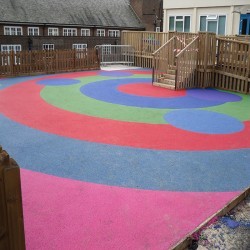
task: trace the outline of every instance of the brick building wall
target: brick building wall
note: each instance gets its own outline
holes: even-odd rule
[[[160,27],[161,32],[162,31],[163,19],[163,0],[130,0],[130,3],[132,7],[145,26],[147,31],[155,31],[156,27]]]
[[[72,49],[72,44],[87,44],[87,48],[92,48],[98,45],[105,44],[118,45],[122,42],[120,37],[112,37],[108,36],[108,30],[119,30],[121,35],[122,30],[114,28],[105,28],[105,37],[101,36],[96,36],[96,32],[98,28],[91,28],[68,26],[56,26],[50,25],[52,26],[42,25],[22,25],[18,24],[14,25],[4,24],[0,25],[0,50],[2,45],[21,45],[22,50],[43,50],[43,44],[54,44],[54,49]],[[4,35],[4,26],[22,27],[22,35]],[[63,28],[77,28],[77,36],[63,36]],[[39,28],[39,36],[28,36],[28,27],[35,27]],[[59,36],[48,36],[48,27],[58,28]],[[90,29],[90,36],[81,36],[81,29]],[[103,27],[99,29],[104,29]]]

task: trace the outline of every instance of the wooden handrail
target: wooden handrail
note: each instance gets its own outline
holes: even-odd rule
[[[174,39],[177,37],[175,36],[174,36],[164,44],[152,54],[154,56],[156,54],[169,43]]]
[[[194,38],[196,39],[194,39],[182,50],[176,55],[176,59],[177,58],[189,48],[199,37],[198,36]]]
[[[239,44],[250,45],[250,42],[246,42],[242,41],[229,39],[221,38],[217,38],[218,40],[228,42],[238,43]]]

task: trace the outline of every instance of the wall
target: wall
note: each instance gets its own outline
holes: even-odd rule
[[[192,7],[209,7],[214,6],[212,7],[228,6],[232,6],[249,5],[250,7],[250,3],[249,0],[187,0],[173,0],[175,1],[164,0],[163,7],[165,9],[187,8]]]
[[[168,32],[169,28],[168,20],[170,15],[191,15],[191,28],[190,32],[198,32],[199,30],[200,19],[200,15],[209,14],[225,14],[227,19],[226,28],[226,35],[234,35],[239,34],[240,13],[235,13],[238,11],[246,12],[249,4],[249,11],[250,9],[250,4],[249,0],[241,0],[237,1],[237,5],[235,5],[236,1],[228,0],[208,0],[200,1],[196,0],[186,1],[177,0],[173,1],[164,1],[164,20],[163,31]],[[208,7],[212,5],[214,7]],[[234,13],[232,12],[237,11]],[[245,6],[242,5],[245,4]]]

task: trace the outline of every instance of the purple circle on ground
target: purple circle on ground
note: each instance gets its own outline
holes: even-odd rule
[[[103,71],[98,74],[102,76],[117,77],[124,77],[133,76],[134,74],[130,72],[118,71]]]
[[[211,101],[230,102],[235,102],[243,100],[241,99],[243,98],[239,96],[231,93],[228,93],[220,91],[213,89],[193,89],[187,91],[187,95],[190,96],[197,98]]]
[[[193,132],[208,134],[230,134],[234,133],[239,132],[244,129],[244,124],[240,121],[232,117],[227,115],[214,112],[205,110],[178,110],[167,113],[164,118],[168,123],[177,128]]]
[[[77,84],[81,82],[80,80],[73,79],[59,78],[55,78],[53,79],[46,79],[38,81],[37,82],[38,84],[52,86],[57,86],[70,85]]]

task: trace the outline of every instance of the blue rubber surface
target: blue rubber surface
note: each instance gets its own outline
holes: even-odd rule
[[[244,124],[240,121],[233,117],[218,113],[210,111],[202,110],[175,110],[177,111],[172,111],[166,114],[164,118],[168,123],[178,128],[193,132],[211,134],[230,134],[234,133],[239,132],[244,129]]]
[[[222,151],[196,152],[151,150],[139,149],[86,142],[67,138],[35,130],[12,121],[0,114],[0,121],[1,127],[0,132],[1,144],[18,163],[23,168],[58,176],[90,182],[126,187],[155,190],[192,191],[234,191],[241,190],[249,186],[250,174],[249,168],[250,156],[250,149]]]
[[[174,109],[191,108],[199,108],[215,106],[220,105],[228,101],[240,101],[242,97],[232,94],[221,94],[219,93],[216,95],[222,98],[215,98],[214,101],[212,97],[205,100],[197,97],[200,94],[195,94],[196,91],[201,92],[198,90],[191,90],[189,96],[189,89],[187,92],[187,96],[182,97],[170,98],[160,98],[139,96],[133,95],[129,95],[121,92],[117,89],[120,85],[139,82],[151,84],[151,79],[147,78],[125,79],[115,79],[99,81],[88,84],[80,88],[80,90],[83,94],[95,99],[111,103],[129,106],[132,106],[146,108],[157,108],[161,109],[170,108]],[[213,90],[212,93],[216,93],[220,91]]]

